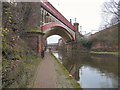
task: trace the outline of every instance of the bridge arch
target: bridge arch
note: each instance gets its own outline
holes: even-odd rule
[[[74,39],[74,38],[70,32],[68,32],[66,27],[58,23],[53,22],[46,24],[42,26],[41,27],[41,28],[43,32],[44,33],[45,33],[44,37],[42,38],[45,39],[50,36],[54,35],[58,35],[62,37],[65,41],[67,43],[75,40]]]

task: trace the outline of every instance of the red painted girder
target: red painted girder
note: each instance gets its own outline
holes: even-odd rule
[[[41,26],[40,29],[44,31],[52,28],[53,26],[53,28],[56,27],[60,27],[64,29],[68,34],[69,32],[69,34],[73,39],[74,40],[75,40],[72,34],[68,31],[66,27],[58,23],[52,22]]]
[[[46,8],[47,6],[47,10],[48,8],[53,15],[54,15],[60,20],[64,23],[71,29],[74,31],[76,31],[76,28],[63,16],[51,3],[46,0],[43,4],[45,5]]]
[[[45,30],[49,29],[53,27],[61,27],[67,30],[68,29],[64,26],[58,23],[52,22],[41,26],[40,29],[44,31]]]

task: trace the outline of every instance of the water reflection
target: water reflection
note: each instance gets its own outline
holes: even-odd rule
[[[74,49],[71,53],[59,52],[58,59],[60,56],[61,62],[62,60],[62,63],[74,77],[82,87],[83,88],[117,88],[118,86],[118,58],[113,56],[99,55],[92,55],[86,52],[82,52],[75,50]]]
[[[80,78],[82,78],[78,81],[83,88],[110,88],[117,87],[117,83],[115,82],[117,82],[117,78],[111,74],[112,75],[108,74],[104,73],[105,74],[100,74],[102,73],[97,70],[97,69],[90,67],[83,67],[85,66],[81,67],[79,74],[80,72]]]

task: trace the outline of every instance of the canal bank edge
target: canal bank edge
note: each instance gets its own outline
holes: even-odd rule
[[[76,80],[72,77],[68,71],[58,60],[53,54],[52,52],[50,53],[54,58],[55,63],[54,61],[54,63],[56,71],[57,77],[57,87],[60,88],[80,88],[82,90],[81,86],[78,84]]]
[[[120,54],[117,52],[102,52],[90,51],[91,54],[95,54],[106,55],[111,55],[118,56]]]
[[[28,88],[34,88],[34,84],[37,77],[37,76],[39,69],[39,68],[41,64],[41,60],[36,68],[35,73],[33,79],[33,80]]]

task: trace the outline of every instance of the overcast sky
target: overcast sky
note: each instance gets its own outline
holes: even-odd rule
[[[78,25],[82,26],[82,27],[81,31],[80,28],[79,27],[79,32],[80,30],[84,35],[86,31],[86,33],[88,33],[92,31],[93,32],[97,31],[100,25],[102,19],[101,14],[102,11],[101,10],[103,2],[107,1],[105,0],[47,0],[60,12],[61,12],[64,17],[69,20],[72,19],[72,22],[75,22],[75,17],[76,19],[76,21],[80,24]],[[46,40],[48,40],[48,44],[49,43],[57,42],[55,41],[59,38],[55,36],[56,37],[50,37]]]

